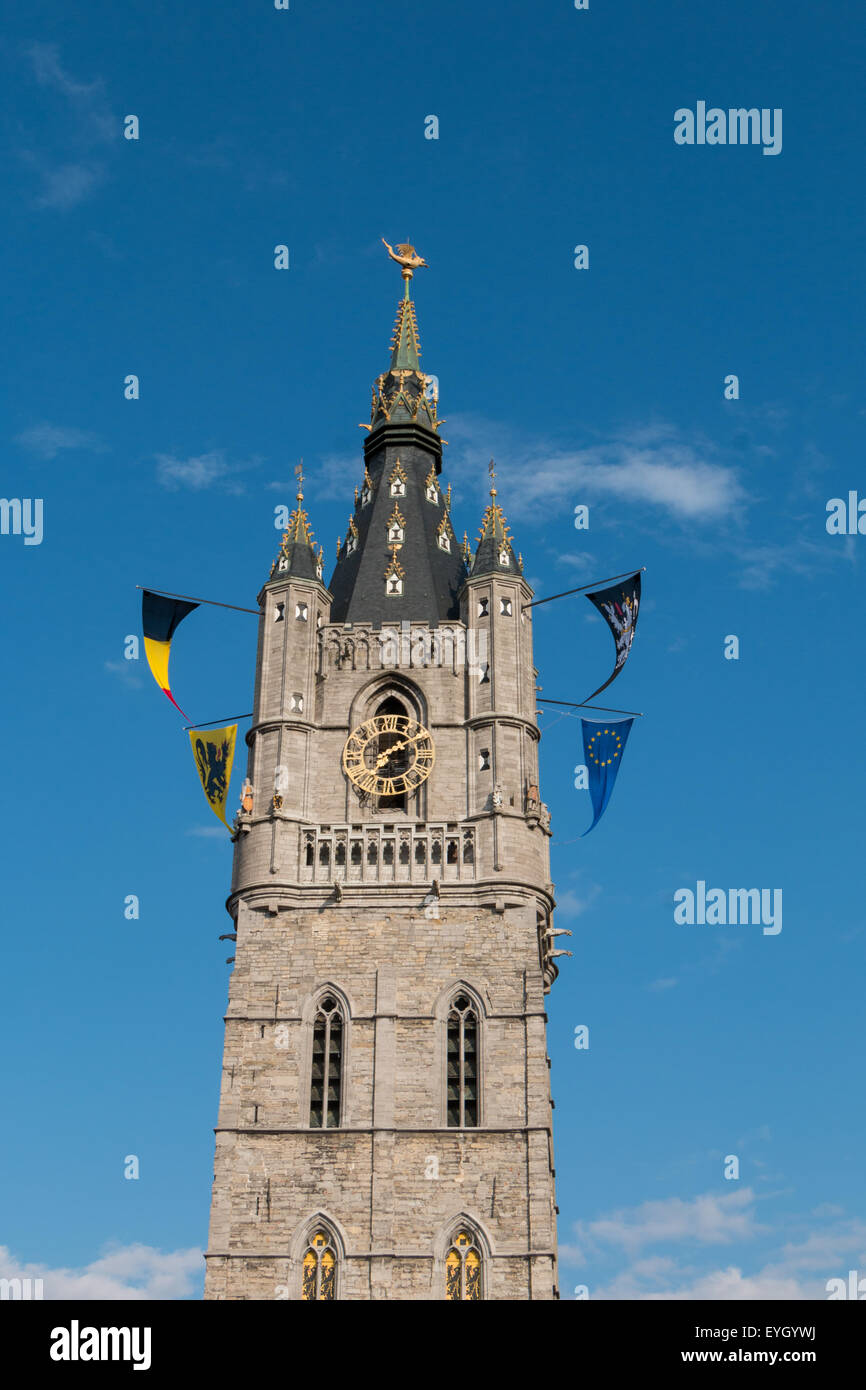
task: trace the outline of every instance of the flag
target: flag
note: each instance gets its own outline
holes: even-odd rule
[[[589,774],[589,788],[594,815],[591,825],[583,834],[588,834],[599,821],[610,799],[633,721],[629,719],[605,724],[584,719],[582,723],[584,755]]]
[[[619,673],[629,654],[635,633],[641,594],[641,576],[639,572],[603,590],[586,594],[607,621],[616,644],[616,659],[614,669],[606,682],[585,699],[590,700],[606,689]]]
[[[150,669],[159,687],[180,712],[188,719],[172,695],[169,682],[168,670],[171,641],[178,624],[199,604],[157,594],[143,589],[142,600],[142,621],[145,652]]]
[[[218,818],[229,828],[225,816],[225,810],[232,768],[237,730],[238,725],[234,725],[214,730],[189,730],[191,745],[199,776],[206,799]]]

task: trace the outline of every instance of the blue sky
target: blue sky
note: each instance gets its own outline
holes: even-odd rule
[[[276,550],[273,507],[292,498],[293,464],[304,456],[310,515],[330,568],[360,471],[371,381],[383,368],[401,282],[378,240],[413,240],[431,265],[414,280],[425,368],[438,376],[456,527],[477,534],[492,453],[502,502],[538,597],[646,564],[638,639],[609,703],[647,712],[635,725],[610,809],[588,839],[589,796],[573,787],[580,724],[557,710],[543,715],[542,788],[552,812],[559,923],[575,933],[549,1003],[563,1298],[585,1284],[592,1297],[823,1297],[826,1279],[866,1268],[862,1091],[863,656],[859,604],[866,537],[827,535],[826,501],[865,486],[862,401],[863,19],[855,7],[659,4],[438,4],[433,12],[329,3],[120,6],[96,2],[66,10],[38,0],[8,16],[3,42],[7,381],[2,493],[44,500],[43,543],[0,535],[5,714],[3,1107],[8,1135],[0,1162],[2,1272],[45,1273],[47,1294],[199,1297],[222,1041],[230,847],[202,799],[179,718],[122,646],[140,628],[137,583],[252,605]],[[254,618],[202,608],[175,641],[171,675],[180,702],[199,720],[251,709]],[[608,674],[613,643],[593,607],[580,595],[536,610],[536,653],[545,695],[579,701]],[[783,109],[783,151],[674,144],[674,110],[698,103]],[[674,924],[673,893],[702,879],[712,886],[783,889],[783,931]],[[141,376],[141,400],[123,400],[126,374]],[[273,270],[274,245],[290,247],[291,270]],[[575,504],[590,505],[590,530],[573,528]],[[139,115],[141,139],[121,138],[127,114]],[[140,920],[124,920],[125,895],[140,896]],[[140,1180],[122,1178],[128,1153],[140,1156]],[[740,1157],[739,1181],[722,1177],[727,1154]],[[575,245],[589,246],[589,270],[573,268]],[[589,1051],[572,1046],[577,1025],[590,1026]],[[723,399],[727,374],[739,376],[740,399]],[[740,638],[739,661],[722,655],[728,634]],[[439,116],[439,140],[423,138],[429,114]]]

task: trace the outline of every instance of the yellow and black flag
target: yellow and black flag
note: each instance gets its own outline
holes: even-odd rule
[[[231,774],[238,726],[234,725],[220,729],[188,731],[198,772],[206,799],[216,815],[229,829],[225,811]]]
[[[181,621],[199,604],[154,593],[145,589],[142,596],[142,618],[145,652],[150,669],[159,687],[185,718],[189,718],[177,703],[170,689],[168,671],[171,643],[174,632]]]

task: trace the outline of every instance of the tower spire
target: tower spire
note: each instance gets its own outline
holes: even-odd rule
[[[415,270],[428,264],[407,241],[394,247],[384,241],[390,258],[400,266],[403,286],[390,347],[390,365],[374,383],[368,438],[364,440],[365,475],[329,586],[333,595],[332,622],[371,621],[376,625],[405,620],[426,621],[432,625],[459,616],[459,595],[467,574],[466,559],[454,533],[450,513],[451,493],[438,486],[442,453],[434,378],[428,378],[420,367],[421,350],[414,303],[409,294]]]
[[[409,280],[406,278],[404,296],[399,304],[391,344],[391,355],[390,372],[395,373],[401,371],[420,372],[420,361],[421,351],[414,303],[409,296]]]
[[[521,573],[522,567],[514,552],[507,522],[503,512],[497,501],[497,490],[495,486],[495,464],[492,458],[488,466],[491,483],[489,493],[491,499],[485,511],[478,540],[478,546],[471,572],[473,576],[488,573]]]
[[[400,265],[404,286],[403,296],[399,302],[390,347],[391,352],[389,368],[377,378],[374,384],[369,431],[368,452],[373,443],[372,437],[381,427],[411,424],[434,434],[438,431],[437,401],[428,391],[430,383],[420,366],[421,350],[415,306],[410,294],[410,282],[417,268],[426,267],[427,263],[408,242],[393,247],[382,238],[390,258]]]
[[[290,574],[304,578],[322,579],[323,555],[322,547],[316,545],[307,513],[303,506],[303,459],[294,467],[297,483],[296,506],[290,515],[286,529],[282,537],[279,551],[271,570],[270,579]]]

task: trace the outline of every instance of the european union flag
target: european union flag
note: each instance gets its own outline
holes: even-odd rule
[[[611,723],[593,722],[584,718],[582,722],[585,763],[589,774],[589,788],[594,814],[592,823],[584,835],[589,833],[599,821],[610,799],[632,724],[633,718]]]

